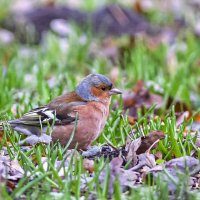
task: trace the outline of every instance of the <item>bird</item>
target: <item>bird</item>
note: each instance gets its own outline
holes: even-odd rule
[[[106,123],[109,113],[109,107],[111,100],[111,96],[123,93],[118,89],[113,87],[113,85],[109,78],[101,74],[89,74],[78,84],[74,91],[62,95],[57,97],[46,105],[36,108],[16,119],[0,122],[0,131],[3,131],[8,125],[13,130],[21,133],[27,135],[24,142],[34,145],[38,143],[43,143],[58,142],[62,145],[67,145],[70,140],[71,142],[68,148],[72,149],[75,148],[83,150],[88,148],[91,144],[101,133]],[[48,133],[50,130],[50,136]]]

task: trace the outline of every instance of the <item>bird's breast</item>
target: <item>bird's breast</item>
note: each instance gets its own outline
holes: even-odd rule
[[[80,106],[76,109],[75,109],[73,114],[74,116],[77,111],[78,115],[78,120],[76,129],[74,137],[72,143],[71,147],[74,147],[76,143],[78,143],[80,148],[84,148],[91,144],[91,142],[95,140],[99,135],[104,127],[109,113],[109,105],[107,105],[97,102],[89,102],[88,104],[84,106]],[[53,139],[55,142],[58,138],[62,144],[66,144],[69,139],[74,127],[75,123],[72,123],[72,124],[64,126],[60,126],[55,129],[53,135]]]
[[[105,125],[107,118],[109,114],[109,105],[103,104],[99,102],[92,102],[87,105],[88,106],[83,106],[78,112],[79,117],[79,121],[78,124],[85,124],[86,128],[88,129],[87,132],[92,135],[96,133],[95,138],[100,134]]]

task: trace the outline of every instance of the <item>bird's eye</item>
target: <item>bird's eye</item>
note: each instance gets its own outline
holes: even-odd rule
[[[104,91],[106,90],[106,87],[104,87],[100,88]]]

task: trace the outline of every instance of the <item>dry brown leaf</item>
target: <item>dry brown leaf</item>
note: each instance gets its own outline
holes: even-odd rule
[[[181,113],[179,112],[187,111],[191,112],[191,108],[188,107],[188,105],[185,105],[187,104],[177,99],[172,98],[174,97],[169,97],[167,101],[167,103],[166,108],[170,108],[173,104],[175,112]]]
[[[134,93],[138,93],[142,90],[144,89],[144,81],[142,80],[138,80],[138,81],[134,87],[133,86],[133,91]]]
[[[184,121],[184,120],[189,118],[190,114],[190,112],[188,111],[184,111],[186,112],[181,113],[181,115],[179,115],[176,121],[176,127],[179,127]]]
[[[139,154],[141,154],[145,152],[158,140],[163,139],[165,138],[165,134],[161,131],[153,131],[148,135],[146,136],[141,138],[141,144],[137,150],[136,152],[137,156]],[[155,147],[156,146],[152,147],[155,148]]]
[[[3,131],[0,131],[0,142],[1,142],[5,139],[5,135]],[[9,146],[10,142],[10,141],[8,137],[6,137],[6,142]]]
[[[161,107],[163,103],[163,99],[162,96],[155,94],[151,93],[151,92],[144,88],[144,81],[140,80],[139,80],[133,88],[131,92],[127,92],[123,94],[123,100],[124,112],[126,113],[128,109],[128,115],[132,117],[137,118],[137,110],[141,108],[149,108],[153,105],[156,105],[156,108],[160,108]]]
[[[94,171],[94,161],[89,159],[86,159],[86,157],[83,161],[83,168],[90,173],[93,173]]]
[[[144,153],[147,152],[148,154],[149,156],[149,152],[146,151],[148,151],[153,148],[155,148],[155,143],[156,143],[161,139],[165,138],[165,134],[161,131],[152,131],[150,134],[144,137],[141,137],[137,139],[132,141],[132,140],[129,136],[126,141],[125,149],[127,152],[126,161],[130,163],[129,167],[133,167],[137,165],[136,169],[137,168],[140,168],[145,165],[149,166],[146,161],[148,159],[142,159],[145,157],[142,157]],[[148,157],[146,154],[146,158]]]
[[[136,121],[136,119],[134,117],[130,116],[128,116],[128,121],[130,125],[134,125]]]
[[[0,141],[2,141],[4,137],[4,135],[3,131],[0,131]]]
[[[163,156],[162,152],[158,151],[155,153],[155,158],[158,159],[162,160]]]
[[[200,114],[197,114],[194,118],[195,123],[196,122],[200,122]]]

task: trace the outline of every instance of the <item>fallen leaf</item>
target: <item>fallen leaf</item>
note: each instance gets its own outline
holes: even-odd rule
[[[158,151],[155,153],[155,158],[161,160],[162,160],[163,157],[162,152]]]
[[[172,193],[173,193],[176,191],[177,185],[180,185],[180,181],[181,175],[184,176],[188,173],[190,175],[190,179],[192,181],[188,183],[191,185],[194,184],[194,175],[198,174],[200,172],[200,168],[199,166],[200,162],[199,160],[189,156],[185,156],[179,158],[173,159],[169,161],[164,164],[158,165],[151,169],[149,172],[155,178],[159,176],[161,176],[160,177],[162,181],[167,183],[169,191]],[[147,176],[147,178],[149,177],[151,176]]]
[[[186,103],[183,102],[178,99],[174,99],[173,97],[169,97],[167,101],[167,103],[166,108],[170,108],[173,104],[174,108],[175,112],[181,113],[179,112],[187,111],[191,112],[191,110]]]
[[[136,121],[136,119],[134,117],[130,116],[128,116],[128,121],[130,125],[134,125]]]
[[[126,170],[122,168],[123,159],[119,157],[117,158],[113,158],[111,162],[109,164],[110,173],[109,180],[108,188],[109,194],[113,194],[114,190],[114,183],[117,179],[119,181],[122,191],[125,190],[126,187],[134,187],[137,181],[139,182],[139,177],[140,177],[138,172],[135,172],[130,170]],[[101,184],[104,184],[105,178],[107,173],[107,169],[105,169],[100,173],[99,180]]]
[[[190,114],[190,112],[188,111],[184,111],[186,112],[181,113],[181,115],[179,115],[176,121],[176,127],[179,127],[184,121],[184,120],[189,118]]]
[[[195,168],[199,166],[200,162],[199,160],[189,156],[183,156],[185,157],[176,158],[169,161],[165,163],[165,168],[169,170],[171,174],[175,174],[176,173],[176,169],[177,169],[182,172],[185,173],[188,168],[189,172],[192,172]],[[200,172],[200,169],[199,170]]]
[[[196,114],[198,115],[195,115],[194,120],[196,122],[200,122],[200,114]]]
[[[137,164],[138,160],[138,158],[136,152],[139,147],[141,144],[141,138],[139,138],[135,140],[132,141],[131,138],[128,137],[126,143],[125,149],[127,152],[127,154],[126,159],[129,164],[130,162],[130,166],[135,166]]]
[[[123,160],[121,158],[117,157],[118,158],[113,158],[111,162],[109,164],[109,168],[110,173],[109,180],[109,184],[108,189],[110,194],[112,194],[114,190],[113,188],[114,182],[118,176],[118,180],[120,181],[119,174],[120,174],[121,166],[123,162]],[[99,179],[100,183],[104,183],[105,178],[108,172],[107,170],[108,170],[106,167],[100,174]]]
[[[198,136],[195,143],[196,148],[197,147],[200,148],[200,138]]]
[[[136,12],[140,13],[144,13],[148,11],[150,11],[154,9],[155,9],[155,2],[154,4],[152,0],[135,0],[137,1],[132,1],[134,2],[133,4],[133,8]]]
[[[142,90],[144,89],[144,81],[142,80],[138,80],[138,81],[134,87],[133,86],[133,91],[134,93],[138,93]]]
[[[126,114],[128,110],[128,116],[135,117],[133,118],[137,119],[137,113],[138,109],[143,108],[147,108],[147,109],[153,106],[154,105],[156,105],[156,108],[160,108],[161,107],[163,103],[163,99],[162,96],[155,94],[152,93],[146,89],[145,89],[144,85],[144,81],[141,80],[136,83],[136,84],[133,88],[133,90],[129,92],[125,92],[122,97],[123,99],[124,114],[125,112]]]
[[[148,136],[143,136],[141,139],[141,144],[138,149],[137,148],[136,154],[140,154],[146,152],[151,146],[152,145],[158,140],[164,139],[165,138],[165,134],[161,131],[152,131],[152,132],[147,135]],[[155,148],[155,147],[156,146],[152,147]]]
[[[90,173],[93,173],[94,171],[94,161],[92,160],[86,159],[86,157],[83,161],[83,168]]]
[[[24,175],[24,171],[21,167],[19,163],[16,159],[12,160],[7,156],[0,156],[0,170],[1,174],[4,179],[13,180],[17,180],[23,177]]]
[[[147,153],[143,153],[143,154],[138,155],[138,164],[128,170],[134,171],[138,171],[144,167],[148,167],[148,169],[149,169],[153,168],[156,164],[154,155],[152,154]]]
[[[148,135],[144,137],[141,137],[135,140],[132,140],[131,137],[128,137],[126,141],[125,147],[125,151],[127,151],[126,161],[129,163],[129,167],[133,167],[137,165],[140,166],[141,166],[145,165],[146,161],[144,163],[142,160],[142,155],[149,150],[153,148],[155,148],[155,142],[156,142],[161,139],[163,139],[165,138],[165,134],[161,131],[153,131]],[[141,154],[141,158],[140,156]],[[141,165],[138,165],[139,164]]]

